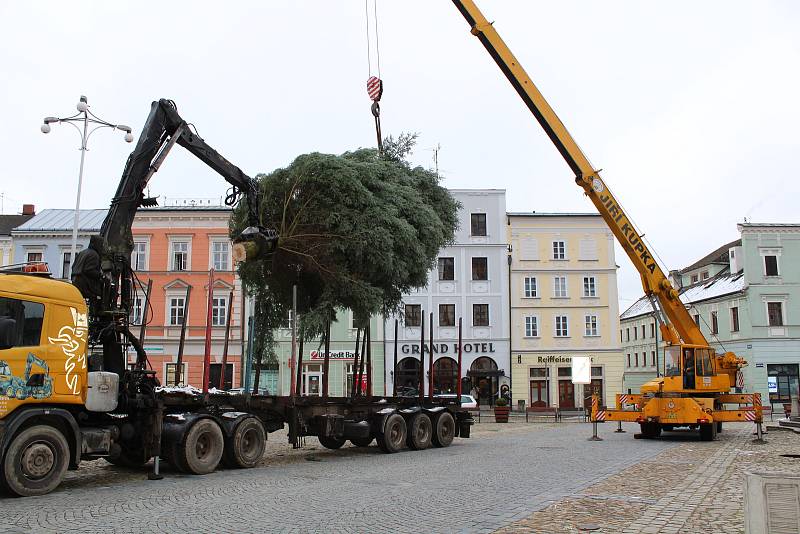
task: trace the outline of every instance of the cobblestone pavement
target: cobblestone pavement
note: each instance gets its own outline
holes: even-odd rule
[[[63,486],[48,496],[23,499],[0,497],[0,532],[103,532],[107,533],[148,532],[490,532],[547,507],[675,445],[667,441],[634,441],[631,434],[613,434],[610,425],[600,427],[605,441],[590,443],[591,425],[576,423],[513,423],[506,425],[483,423],[475,426],[473,439],[456,439],[449,448],[385,455],[375,446],[364,449],[347,446],[337,451],[323,450],[315,439],[309,438],[304,449],[295,451],[286,444],[285,433],[271,433],[267,455],[259,468],[247,470],[224,470],[202,477],[177,474],[165,469],[166,478],[158,482],[147,481],[144,471],[123,470],[100,461],[83,463],[80,471],[70,472]]]
[[[591,527],[593,532],[634,534],[739,533],[744,531],[743,485],[745,473],[755,471],[800,474],[800,460],[780,456],[787,453],[797,454],[800,449],[800,436],[790,432],[773,431],[766,435],[766,444],[753,443],[752,424],[730,424],[715,442],[700,442],[690,433],[668,432],[661,441],[669,440],[679,445],[624,470],[561,500],[498,531],[504,534],[528,532],[543,533],[566,533],[587,531]]]

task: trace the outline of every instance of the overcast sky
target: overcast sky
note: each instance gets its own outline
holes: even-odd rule
[[[800,3],[794,1],[552,2],[482,0],[479,4],[554,108],[669,269],[684,267],[737,236],[736,222],[800,222],[797,158],[800,153]],[[364,1],[137,2],[0,1],[0,96],[5,108],[0,123],[0,184],[4,213],[17,213],[25,202],[41,208],[74,208],[79,162],[79,136],[69,125],[56,125],[47,137],[38,131],[44,115],[71,116],[80,95],[87,95],[93,111],[108,121],[131,125],[137,138],[152,100],[170,97],[207,142],[251,176],[288,164],[299,154],[315,151],[336,153],[376,143],[365,83],[368,73]],[[382,109],[383,133],[420,132],[414,162],[432,168],[434,146],[440,146],[439,167],[448,188],[506,188],[508,211],[589,212],[595,210],[575,184],[570,170],[450,1],[444,0],[378,0],[378,28],[381,73],[385,86]],[[91,137],[86,162],[82,208],[107,208],[130,149],[120,133],[101,129]],[[176,149],[150,184],[153,196],[219,198],[227,187],[219,177],[181,149]],[[618,247],[621,310],[642,294],[638,276]]]

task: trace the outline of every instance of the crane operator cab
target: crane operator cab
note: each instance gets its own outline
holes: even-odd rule
[[[685,345],[670,345],[665,348],[665,374],[663,391],[670,392],[690,391],[695,392],[726,392],[731,388],[727,375],[718,375],[715,368],[716,360],[716,354],[713,348],[707,346]]]

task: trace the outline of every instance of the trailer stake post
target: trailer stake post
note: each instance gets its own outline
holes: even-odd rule
[[[211,343],[211,331],[212,321],[213,299],[214,269],[212,268],[209,272],[207,307],[207,317],[205,333],[204,365],[203,370],[203,386],[202,390],[204,394],[207,394],[209,389],[210,373]]]
[[[330,353],[330,332],[331,326],[330,319],[327,319],[325,325],[324,349],[325,351],[323,365],[323,389],[322,394],[323,398],[327,400],[329,392],[329,375]]]
[[[393,388],[393,397],[397,397],[397,381],[398,345],[398,329],[399,321],[395,318],[394,339],[394,361],[392,378]]]
[[[297,317],[296,313],[297,307],[297,285],[295,284],[292,289],[292,296],[291,337],[291,350],[289,370],[290,372],[290,395],[293,401],[296,395],[297,376],[296,372],[297,350],[297,330],[296,325]]]
[[[372,394],[372,368],[371,339],[371,325],[369,325],[367,331],[367,353],[366,376],[366,393],[367,397],[371,400]]]
[[[461,404],[462,384],[461,376],[462,366],[462,319],[463,318],[459,317],[458,326],[458,349],[457,372],[457,396],[459,401],[459,405]]]
[[[368,322],[364,328],[364,334],[362,339],[361,352],[361,357],[359,362],[359,366],[357,370],[356,382],[357,386],[357,396],[364,396],[365,392],[362,386],[365,363],[367,356],[368,338],[370,330]]]
[[[219,390],[225,390],[225,380],[230,334],[230,330],[232,315],[234,293],[232,289],[229,295],[225,334],[222,359],[222,370],[220,375]]]
[[[300,336],[299,342],[299,346],[297,363],[296,396],[299,397],[301,396],[303,383],[302,382],[303,353],[304,347],[304,341],[303,336]]]
[[[430,312],[429,318],[430,322],[429,329],[429,368],[428,373],[429,377],[428,384],[428,396],[429,400],[433,400],[434,384],[434,366],[433,368],[434,355],[433,348],[434,350],[433,339],[434,332],[433,317],[433,312]]]
[[[356,388],[357,372],[359,357],[360,337],[361,333],[361,329],[357,327],[357,332],[355,350],[353,368],[352,374],[353,378],[351,390],[351,398],[355,398],[356,394]]]
[[[149,278],[145,293],[145,297],[140,317],[141,327],[140,325],[139,341],[143,348],[144,347],[146,332],[147,318],[147,313],[150,303],[150,298],[153,284],[153,280]],[[144,361],[140,361],[137,353],[136,369],[143,370],[145,369],[147,364],[146,357]]]
[[[182,378],[182,363],[186,332],[190,298],[192,286],[187,286],[183,312],[181,319],[181,329],[176,366],[175,381],[174,386],[180,386]]]
[[[421,311],[420,318],[421,322],[420,335],[420,361],[418,381],[418,389],[419,387],[418,396],[419,402],[422,403],[424,399],[424,378],[425,346],[425,314]]]

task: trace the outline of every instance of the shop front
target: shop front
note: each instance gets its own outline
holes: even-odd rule
[[[614,395],[620,392],[622,364],[619,355],[596,355],[580,353],[573,356],[587,356],[591,358],[591,384],[574,384],[572,380],[572,355],[534,354],[517,354],[512,365],[513,381],[513,406],[522,406],[524,400],[524,406],[537,407],[577,408],[591,406],[592,395],[597,395],[601,406],[614,402]]]

